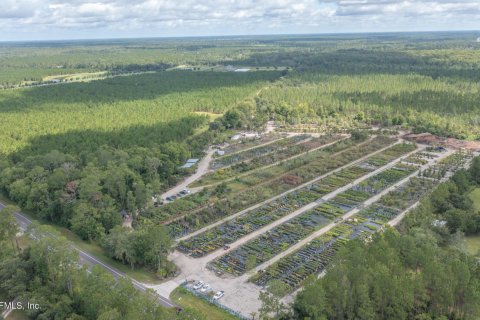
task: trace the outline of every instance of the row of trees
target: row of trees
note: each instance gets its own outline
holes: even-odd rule
[[[160,271],[160,276],[165,277],[172,275],[176,270],[176,266],[165,258],[171,250],[172,244],[168,234],[163,226],[158,226],[142,227],[134,232],[130,229],[119,226],[114,227],[104,239],[102,244],[106,251],[113,258],[123,262],[125,264],[129,264],[133,268],[137,265],[142,265],[153,266],[155,270]]]

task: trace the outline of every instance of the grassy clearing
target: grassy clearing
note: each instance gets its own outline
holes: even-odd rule
[[[68,74],[47,76],[42,79],[42,81],[51,81],[56,79],[66,81],[72,81],[76,80],[77,81],[86,80],[99,79],[103,78],[106,74],[106,70],[101,72],[92,72],[84,73],[86,72],[80,73]]]
[[[468,253],[472,255],[479,255],[480,257],[480,235],[476,235],[478,236],[469,236],[465,238],[466,242],[466,248]]]
[[[480,188],[475,188],[469,195],[470,199],[472,200],[476,209],[476,210],[480,210]]]
[[[15,310],[10,313],[10,315],[5,319],[8,320],[26,320],[30,319],[25,312],[26,311],[20,310]]]
[[[193,113],[197,115],[207,116],[212,120],[214,120],[222,116],[223,114],[208,112],[194,111]]]
[[[236,66],[227,68],[226,66],[218,65],[218,66],[194,65],[179,65],[179,66],[168,68],[167,71],[184,70],[192,71],[193,72],[200,71],[223,72],[233,72],[237,69],[249,69],[245,72],[266,71],[281,71],[288,70],[288,67],[284,66],[277,67],[269,66],[258,67],[240,66]]]
[[[212,304],[207,301],[195,296],[186,290],[182,287],[178,287],[178,288],[174,290],[170,296],[170,299],[175,303],[186,309],[191,309],[206,319],[213,320],[235,320],[239,319],[232,315]]]
[[[156,284],[161,283],[153,272],[143,269],[136,269],[132,270],[130,267],[110,258],[98,244],[93,243],[89,243],[84,241],[68,229],[59,227],[52,224],[49,224],[57,230],[70,241],[78,248],[86,252],[102,262],[112,267],[134,279],[140,282],[145,283],[152,284]]]

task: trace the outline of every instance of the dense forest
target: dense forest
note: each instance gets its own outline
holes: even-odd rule
[[[480,312],[480,267],[476,258],[466,254],[462,245],[464,234],[477,234],[480,230],[480,212],[474,208],[467,194],[474,188],[480,186],[480,158],[477,157],[470,169],[457,172],[449,181],[441,185],[416,209],[407,217],[400,227],[400,232],[392,230],[377,235],[370,244],[358,240],[350,242],[339,254],[325,276],[317,281],[313,279],[297,297],[294,304],[294,319],[477,319]],[[446,225],[435,223],[435,221],[447,221]]]
[[[238,116],[226,116],[217,127],[209,129],[209,114],[224,112],[244,98],[255,94],[258,89],[279,76],[277,72],[257,72],[248,74],[220,73],[196,73],[185,71],[174,71],[161,73],[111,79],[95,82],[0,92],[1,125],[5,130],[1,131],[0,190],[23,208],[41,218],[69,228],[85,240],[103,243],[104,237],[111,229],[122,224],[122,215],[126,213],[133,216],[148,205],[153,194],[173,184],[184,174],[179,168],[185,160],[193,156],[201,156],[206,146],[222,134],[223,130],[243,125]],[[104,245],[110,255],[131,266],[147,266],[164,276],[173,271],[164,258],[169,251],[168,239],[163,240],[161,226],[146,226],[129,235],[127,230],[119,229],[129,239],[123,242],[129,244],[128,251],[119,239],[108,239]],[[163,249],[160,258],[149,256],[143,243],[155,244]]]
[[[236,129],[261,129],[269,119],[292,130],[301,124],[308,124],[313,132],[333,133],[374,126],[391,127],[473,140],[480,138],[480,52],[475,33],[458,33],[376,35],[240,37],[219,42],[214,39],[169,39],[68,42],[29,44],[0,44],[0,85],[6,87],[26,81],[39,81],[49,76],[103,71],[109,74],[138,73],[94,81],[0,90],[0,192],[37,217],[68,228],[85,240],[101,244],[109,256],[133,268],[146,267],[164,278],[174,273],[175,267],[165,260],[172,243],[167,230],[150,219],[135,220],[137,213],[154,214],[162,209],[151,208],[151,196],[173,185],[189,172],[177,169],[189,157],[201,157],[208,145],[225,140]],[[455,273],[452,264],[473,274],[479,274],[467,256],[445,249],[449,240],[419,233],[412,225],[398,234],[391,232],[375,240],[370,248],[357,243],[351,252],[339,255],[347,273],[351,261],[365,254],[365,270],[370,274],[412,271],[411,261],[405,261],[404,247],[427,236],[433,240],[418,247],[419,253],[438,257],[435,261],[446,274]],[[449,229],[444,236],[460,233],[472,234],[479,231],[478,215],[464,196],[475,179],[473,172],[456,175],[451,183],[441,186],[431,205],[422,207],[448,222]],[[326,301],[346,291],[330,292],[321,284],[339,280],[333,273],[308,288],[297,301],[295,309],[299,317],[358,315],[356,306],[317,310],[309,305],[309,290],[320,290],[319,300]],[[440,280],[433,272],[424,282],[415,282],[425,305],[417,306],[415,317],[425,312],[452,318],[470,314],[473,307],[468,301],[458,301],[457,291],[444,292],[453,302],[447,310],[436,307],[438,297],[428,296],[425,287]],[[379,287],[374,298],[362,291],[369,306],[363,315],[378,315],[375,299],[385,294]],[[396,265],[375,265],[377,252],[386,249]],[[16,264],[30,269],[32,262],[28,250],[14,258]],[[121,228],[123,214],[134,216],[133,229]],[[228,72],[228,66],[252,68],[248,73]],[[394,285],[411,286],[413,280],[406,276]],[[33,279],[24,283],[24,290],[35,291]],[[39,279],[58,278],[39,269]],[[374,286],[367,277],[359,290]],[[412,297],[405,297],[405,306],[411,307]],[[222,185],[213,192],[223,193]],[[460,185],[467,180],[469,187]]]
[[[395,53],[358,50],[352,50],[325,57],[325,61],[314,65],[304,71],[297,71],[275,85],[263,90],[257,101],[258,106],[276,120],[284,121],[288,124],[314,123],[322,129],[331,128],[338,130],[365,123],[387,126],[395,125],[412,127],[416,132],[429,132],[445,136],[454,136],[459,138],[478,139],[480,135],[479,126],[480,122],[478,105],[480,88],[478,84],[478,65],[473,62],[456,62],[454,54],[451,61],[436,62],[432,69],[442,74],[434,75],[424,70],[421,62],[411,61],[415,56],[406,58]]]

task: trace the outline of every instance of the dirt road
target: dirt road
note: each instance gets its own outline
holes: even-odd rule
[[[187,188],[187,186],[197,180],[209,171],[210,161],[211,163],[213,155],[216,151],[216,149],[209,147],[207,151],[206,156],[201,159],[197,165],[197,169],[195,173],[184,180],[179,184],[171,189],[162,194],[161,197],[164,201],[167,197],[178,194],[181,191]],[[192,192],[198,191],[198,188],[192,188]]]

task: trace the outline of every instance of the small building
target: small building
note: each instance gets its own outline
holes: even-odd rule
[[[239,134],[235,134],[237,135],[232,136],[231,140],[235,141],[241,139],[242,136]]]
[[[238,68],[240,69],[236,69],[235,72],[248,72],[251,70],[248,68]]]
[[[441,220],[435,220],[432,222],[432,226],[437,227],[445,227],[447,225],[447,221]]]
[[[188,168],[192,167],[198,163],[199,159],[188,159],[184,165],[179,168]]]
[[[222,156],[225,154],[225,151],[221,150],[218,150],[216,151],[217,155]]]

